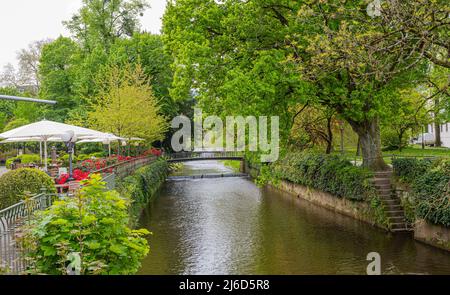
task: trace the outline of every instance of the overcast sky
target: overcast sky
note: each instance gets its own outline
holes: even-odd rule
[[[16,64],[16,59],[17,51],[23,48],[26,48],[28,44],[34,41],[50,38],[54,39],[61,35],[68,36],[69,34],[62,24],[62,20],[68,20],[81,6],[82,0],[0,0],[0,71],[2,71],[4,66],[8,63]],[[151,6],[145,13],[141,20],[142,28],[147,31],[153,33],[159,33],[161,28],[161,18],[164,11],[166,0],[148,0]]]

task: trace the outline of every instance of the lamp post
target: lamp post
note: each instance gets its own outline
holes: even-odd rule
[[[337,121],[340,131],[340,148],[341,154],[344,154],[344,133],[343,135],[344,131],[344,122],[340,120],[338,120],[338,123]]]
[[[61,139],[64,141],[67,148],[67,151],[69,155],[69,181],[73,180],[73,166],[72,162],[74,146],[75,146],[75,142],[77,141],[77,137],[76,136],[72,130],[70,130],[61,135]]]

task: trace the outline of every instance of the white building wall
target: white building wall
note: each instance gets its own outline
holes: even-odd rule
[[[442,146],[450,148],[450,122],[446,123],[445,123],[440,126],[441,132],[441,136]],[[435,134],[435,131],[434,124],[429,124],[428,127],[428,133],[432,134],[434,138]]]

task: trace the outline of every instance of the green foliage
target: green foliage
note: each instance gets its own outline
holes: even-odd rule
[[[160,159],[135,171],[135,173],[121,180],[118,185],[118,191],[132,201],[132,204],[130,210],[131,217],[137,218],[143,207],[149,202],[165,179],[168,171],[168,162],[162,159]]]
[[[31,193],[33,194],[40,193],[42,188],[45,188],[47,192],[51,193],[56,192],[53,179],[45,173],[37,169],[27,168],[22,168],[7,172],[0,177],[0,209],[5,208],[21,201],[26,193]]]
[[[407,136],[404,136],[400,138],[397,132],[391,128],[387,126],[386,126],[382,128],[381,133],[381,137],[382,145],[384,146],[383,151],[397,150],[406,147],[408,144],[408,140]]]
[[[105,191],[105,183],[101,181],[101,175],[94,175],[89,179],[83,182],[83,189],[74,197],[66,197],[57,201],[46,210],[38,212],[31,222],[23,228],[24,232],[22,244],[27,251],[27,258],[30,263],[29,273],[58,274],[67,274],[67,266],[76,267],[83,274],[134,274],[139,268],[141,259],[146,256],[149,251],[147,240],[143,236],[150,233],[146,229],[133,230],[128,227],[129,218],[128,211],[130,200],[121,196],[115,191]]]
[[[411,199],[406,204],[407,209],[415,209],[415,216],[425,219],[436,224],[441,224],[446,226],[450,226],[450,160],[446,159],[438,159],[433,161],[429,159],[398,158],[393,160],[394,174],[399,177],[401,181],[408,183],[411,187]],[[407,219],[412,220],[411,215]]]
[[[400,178],[400,180],[407,182],[411,182],[419,176],[424,174],[432,165],[432,161],[428,159],[406,158],[393,158],[392,163],[394,175]]]
[[[4,131],[8,131],[25,125],[30,123],[27,119],[23,118],[17,118],[7,123],[4,128]]]
[[[347,198],[353,200],[362,200],[366,199],[374,194],[374,188],[369,180],[373,176],[370,172],[362,168],[354,166],[348,161],[337,156],[311,153],[289,153],[280,161],[276,162],[273,166],[273,175],[280,179],[284,179],[299,184],[311,187],[334,195],[338,197]]]
[[[441,224],[446,226],[450,226],[450,173],[439,170],[430,170],[416,179],[413,183],[412,190],[413,195],[417,202],[416,211],[417,216],[425,219],[437,224]]]
[[[41,159],[39,155],[35,154],[23,154],[15,157],[8,158],[5,165],[9,168],[14,161],[18,161],[23,164],[39,164]]]
[[[390,228],[391,226],[389,219],[387,215],[385,207],[382,202],[377,196],[373,196],[370,200],[370,213],[375,223],[385,227],[386,228]]]

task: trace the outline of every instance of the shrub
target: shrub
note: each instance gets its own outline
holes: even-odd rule
[[[81,274],[133,274],[139,269],[141,260],[149,251],[147,240],[142,236],[150,233],[146,229],[132,230],[127,226],[129,221],[128,210],[130,200],[121,196],[115,191],[105,191],[105,183],[101,181],[101,176],[93,175],[90,179],[83,182],[84,186],[75,197],[67,197],[54,202],[48,209],[38,212],[29,224],[24,227],[21,243],[26,251],[27,258],[30,263],[29,273],[62,274],[67,274],[67,266],[71,266]]]
[[[408,144],[408,135],[405,134],[401,140],[400,140],[396,131],[390,128],[382,128],[381,131],[381,141],[384,148],[382,149],[385,151],[397,150],[406,147]]]
[[[142,208],[149,202],[165,179],[168,169],[168,162],[162,159],[160,159],[136,170],[134,174],[124,178],[118,183],[118,191],[123,195],[132,200],[132,205],[130,208],[130,215],[137,219]]]
[[[62,163],[63,166],[68,167],[69,165],[69,154],[66,154],[62,155],[59,159]],[[73,155],[72,159],[72,163],[75,164],[79,159],[78,160],[77,156]]]
[[[408,206],[413,204],[415,207],[414,217],[422,218],[436,224],[450,226],[450,183],[450,161],[447,159],[439,159],[435,160],[425,159],[421,160],[410,158],[398,158],[393,160],[394,173],[403,181],[407,183],[411,186],[411,197],[410,204],[405,204]],[[414,208],[405,208],[409,211]],[[411,215],[407,217],[411,221]]]
[[[7,159],[6,163],[6,167],[10,168],[12,163],[17,160],[18,161],[23,164],[39,164],[41,159],[39,155],[35,154],[21,154],[23,155],[18,155],[18,156]]]
[[[29,192],[35,194],[40,192],[41,188],[45,188],[49,192],[55,192],[54,180],[44,172],[37,169],[29,168],[21,168],[19,169],[13,170],[6,173],[0,177],[0,209],[5,208],[19,202],[24,196],[25,192]]]
[[[416,212],[417,216],[425,219],[437,224],[441,224],[446,226],[450,226],[450,174],[442,170],[431,170],[419,177],[413,182],[412,189],[413,196],[416,200]]]
[[[404,158],[403,158],[394,158],[392,161],[394,175],[398,177],[401,180],[408,183],[411,182],[419,176],[424,174],[432,165],[432,161],[429,159]]]
[[[342,197],[354,200],[364,200],[369,194],[373,195],[374,189],[369,180],[373,176],[370,172],[362,168],[353,166],[350,162],[337,156],[320,154],[306,153],[290,153],[280,161],[274,164],[272,168],[273,176],[282,179],[288,180],[295,183],[311,187],[334,195],[338,197]]]

